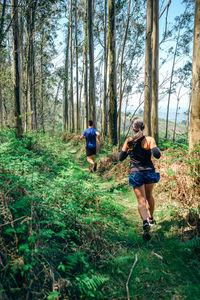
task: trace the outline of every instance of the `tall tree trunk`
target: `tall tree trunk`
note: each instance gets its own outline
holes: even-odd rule
[[[2,41],[3,43],[4,35],[3,30],[4,26],[5,16],[6,4],[7,0],[4,0],[2,6],[2,10],[0,24],[0,48],[1,46]]]
[[[20,55],[21,55],[20,59],[21,79],[21,83],[22,101],[22,112],[24,117],[23,120],[23,124],[25,128],[26,120],[26,99],[25,84],[25,80],[24,63],[24,14],[23,10],[20,10],[20,30],[19,28],[20,32]]]
[[[27,12],[27,26],[28,40],[28,44],[27,49],[28,47],[27,62],[27,72],[28,82],[27,93],[28,111],[30,115],[29,120],[29,128],[30,130],[37,129],[37,116],[36,107],[35,86],[35,67],[34,46],[34,42],[35,20],[35,16],[38,0],[36,0],[31,3],[28,3]]]
[[[2,86],[0,81],[0,129],[3,129],[3,101],[2,90]],[[1,62],[0,64],[0,74],[1,72]]]
[[[171,95],[172,91],[173,79],[174,73],[175,63],[177,52],[180,36],[181,23],[180,21],[179,28],[177,36],[175,48],[173,58],[172,68],[171,70],[170,83],[168,97],[167,107],[166,124],[165,138],[169,137],[168,136],[168,130],[169,114],[169,110]]]
[[[125,112],[124,122],[123,131],[124,136],[125,135],[126,121],[127,114],[128,100],[128,94],[126,98]]]
[[[108,60],[107,41],[107,0],[105,0],[104,7],[104,85],[103,102],[102,120],[102,129],[103,137],[107,136],[107,64]]]
[[[117,143],[117,106],[116,85],[116,52],[115,43],[116,39],[115,34],[116,29],[115,26],[115,0],[109,0],[108,21],[108,36],[109,58],[109,96],[110,100],[109,111],[109,140],[110,144],[116,145]]]
[[[179,106],[180,98],[180,94],[182,86],[182,84],[179,89],[178,95],[177,98],[177,103],[175,117],[174,127],[173,134],[173,143],[175,140],[176,131],[177,119]]]
[[[153,36],[153,41],[152,54],[153,52],[152,59],[152,100],[151,119],[151,134],[155,139],[157,143],[158,139],[158,80],[159,82],[158,73],[158,68],[159,48],[159,0],[154,0],[153,5],[153,33],[152,38]]]
[[[93,33],[93,0],[88,0],[88,23],[89,51],[89,119],[96,123],[96,108],[95,89],[95,83],[94,64],[94,52]]]
[[[42,129],[43,133],[45,132],[44,121],[44,88],[43,69],[43,53],[44,35],[44,31],[42,31],[41,37],[40,54],[40,86],[39,90],[40,100],[40,128]]]
[[[76,56],[76,105],[76,127],[77,134],[80,130],[80,114],[79,97],[79,91],[78,74],[78,45],[77,28],[77,8],[78,10],[77,4],[77,0],[75,2],[75,40]]]
[[[64,132],[68,130],[69,128],[68,108],[69,99],[68,90],[68,77],[69,59],[69,47],[70,29],[70,22],[68,25],[67,41],[66,48],[65,60],[64,77],[64,91],[63,108],[63,130]]]
[[[84,80],[84,127],[86,130],[88,123],[88,62],[87,58],[88,46],[88,32],[87,27],[88,29],[87,22],[87,1],[89,0],[85,0],[84,15],[84,34],[83,53],[83,62]]]
[[[14,93],[15,113],[15,126],[17,130],[16,134],[18,138],[22,136],[23,132],[22,129],[21,108],[21,82],[20,61],[20,49],[19,34],[18,15],[17,8],[18,4],[18,0],[11,0],[11,15],[12,21],[13,41],[13,75]]]
[[[32,94],[31,69],[31,16],[30,11],[31,10],[27,9],[26,17],[27,21],[27,53],[26,57],[27,63],[27,85],[26,90],[27,90],[26,94],[27,94],[26,100],[27,106],[27,123],[26,130],[32,130],[33,128],[32,119],[31,114],[32,116]]]
[[[189,133],[189,129],[190,119],[190,115],[191,101],[191,94],[190,97],[188,107],[187,115],[186,128],[186,132],[188,138]]]
[[[53,136],[55,131],[56,115],[56,109],[58,100],[59,92],[61,84],[61,79],[58,84],[57,90],[54,102],[53,111],[53,121],[52,130],[52,134]]]
[[[118,118],[118,150],[120,147],[120,142],[121,124],[121,115],[122,97],[122,68],[124,52],[126,42],[127,38],[128,29],[129,25],[130,13],[130,8],[131,0],[129,0],[128,7],[127,20],[126,29],[123,42],[122,50],[121,54],[120,67],[120,79],[119,96],[119,101]]]
[[[195,0],[195,11],[194,32],[193,51],[192,72],[192,81],[191,102],[191,113],[190,122],[189,143],[189,148],[191,152],[194,145],[199,143],[200,139],[200,61],[199,56],[200,58],[200,0]]]
[[[152,31],[152,27],[153,19],[152,21],[153,13],[153,0],[147,0],[146,17],[146,32],[145,53],[145,76],[144,97],[144,113],[145,133],[147,135],[151,135],[151,112],[152,92],[152,50],[151,43]]]
[[[73,60],[72,37],[72,0],[70,0],[70,117],[71,121],[70,124],[70,128],[71,132],[74,132],[75,127],[74,120],[74,108],[73,91]]]
[[[79,91],[80,106],[79,111],[80,109],[80,122],[79,120],[80,124],[80,130],[82,130],[84,126],[84,113],[83,108],[84,110],[84,104],[83,106],[81,102],[82,96],[83,83],[84,75],[84,70],[82,70],[81,79],[81,83]]]

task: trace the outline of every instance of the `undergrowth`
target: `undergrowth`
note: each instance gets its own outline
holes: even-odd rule
[[[150,243],[144,243],[141,237],[141,222],[136,211],[137,204],[133,197],[133,192],[126,187],[127,162],[122,166],[123,170],[119,175],[120,165],[117,160],[118,151],[113,156],[111,148],[104,143],[98,156],[101,160],[97,175],[88,173],[85,155],[85,146],[76,135],[68,135],[63,138],[40,134],[33,134],[25,136],[22,140],[16,140],[13,131],[0,131],[0,206],[1,210],[0,219],[0,296],[4,299],[113,299],[126,298],[126,282],[137,253],[138,257],[129,285],[129,292],[133,299],[198,299],[199,292],[199,241],[194,233],[192,240],[184,239],[183,230],[187,224],[181,217],[178,207],[169,204],[167,211],[163,209],[157,213],[158,225],[152,232],[153,237]],[[189,213],[193,216],[197,209],[193,206]]]

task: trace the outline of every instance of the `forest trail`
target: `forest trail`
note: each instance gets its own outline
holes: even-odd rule
[[[78,295],[84,295],[83,299],[126,299],[126,283],[137,253],[138,260],[130,279],[129,288],[131,299],[138,300],[160,300],[199,299],[199,288],[200,272],[198,254],[191,243],[186,243],[183,239],[182,229],[185,225],[177,212],[178,204],[169,200],[162,201],[163,194],[158,194],[155,187],[156,204],[155,217],[157,225],[151,228],[152,238],[148,243],[142,240],[142,223],[137,210],[137,202],[132,190],[128,185],[128,176],[121,181],[114,173],[112,178],[107,179],[98,172],[89,174],[84,145],[72,138],[70,141],[62,142],[60,137],[52,137],[40,134],[30,136],[22,141],[18,140],[10,133],[2,133],[0,164],[2,169],[1,183],[8,198],[14,220],[30,215],[34,207],[33,223],[25,222],[23,226],[15,222],[17,237],[18,251],[14,253],[15,259],[8,272],[3,277],[4,290],[9,291],[10,286],[19,288],[19,296],[15,292],[15,299],[20,299],[22,289],[27,296],[23,286],[30,286],[29,277],[35,272],[44,272],[39,281],[33,281],[32,289],[41,292],[44,284],[49,277],[48,268],[59,278],[67,279],[71,284],[68,291],[75,296],[69,299],[79,299]],[[12,227],[3,225],[5,229],[2,233],[7,242],[6,247],[12,248],[12,242],[15,238]],[[97,155],[97,163],[102,158],[111,155],[112,149],[106,149]],[[16,264],[13,270],[13,264],[23,257],[25,276],[21,272],[22,265]],[[52,282],[46,288],[45,293],[53,297]],[[24,276],[22,281],[16,277],[18,273]],[[2,248],[2,255],[7,256],[7,251]],[[117,160],[113,167],[118,169]],[[30,237],[30,230],[35,235]],[[1,219],[3,224],[8,220]],[[19,281],[13,281],[14,276]],[[13,189],[8,188],[12,184]]]
[[[93,181],[97,190],[105,191],[105,193],[110,193],[115,200],[115,204],[121,207],[121,216],[126,219],[126,229],[124,232],[124,245],[127,244],[121,252],[116,254],[115,258],[119,265],[121,272],[129,273],[131,266],[135,259],[135,255],[138,254],[138,261],[130,281],[130,290],[137,285],[139,294],[133,296],[133,299],[145,299],[149,298],[154,299],[190,299],[195,300],[199,299],[198,292],[196,286],[198,281],[193,270],[188,263],[188,254],[185,250],[185,245],[180,239],[182,227],[182,220],[178,219],[177,212],[178,206],[176,202],[169,199],[166,204],[166,198],[163,202],[162,195],[156,193],[156,185],[154,190],[155,206],[156,204],[154,216],[157,222],[156,226],[151,226],[151,239],[148,243],[142,240],[142,224],[137,207],[137,201],[133,191],[128,185],[128,177],[124,180],[122,184],[115,178],[108,180],[103,180],[101,176],[97,173],[88,173],[87,162],[85,157],[80,160],[77,156],[77,152],[74,152],[73,156],[83,171],[87,173],[89,178]],[[97,163],[102,155],[97,154]],[[121,294],[126,295],[121,290]],[[124,270],[123,264],[126,266]]]
[[[115,191],[115,200],[118,205],[122,206],[124,211],[123,215],[127,220],[130,224],[130,226],[136,228],[140,238],[141,237],[142,231],[142,223],[141,219],[139,215],[137,201],[136,197],[132,189],[129,185],[128,180],[128,176],[125,177],[122,183],[118,179],[107,180],[103,180],[101,176],[97,173],[89,173],[87,165],[89,166],[86,160],[86,155],[83,161],[77,158],[78,151],[71,147],[71,145],[68,145],[67,149],[72,155],[81,167],[83,172],[86,172],[91,179],[95,181],[96,188],[106,192],[109,191],[111,192]],[[155,212],[155,217],[157,225],[151,227],[151,233],[156,232],[156,228],[159,228],[159,222],[161,222],[168,218],[168,214],[166,210],[166,205],[163,205],[162,201],[163,200],[159,198],[159,194],[155,198],[155,202],[156,207]],[[101,157],[101,153],[100,156],[97,152],[96,161],[98,164]]]

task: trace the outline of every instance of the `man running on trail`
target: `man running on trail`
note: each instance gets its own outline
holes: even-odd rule
[[[88,128],[85,130],[84,131],[81,136],[80,139],[86,138],[86,150],[87,160],[90,164],[89,172],[95,172],[97,168],[97,163],[95,162],[96,148],[96,136],[97,138],[97,143],[99,148],[100,146],[100,134],[93,126],[93,122],[91,119],[88,123]]]

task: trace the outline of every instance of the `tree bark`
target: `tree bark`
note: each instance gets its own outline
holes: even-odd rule
[[[84,127],[86,130],[88,123],[88,61],[87,57],[88,47],[88,34],[87,27],[88,29],[87,22],[87,1],[89,0],[85,0],[84,17],[84,34],[83,53],[83,60],[84,78]]]
[[[115,145],[117,144],[117,107],[116,86],[116,52],[115,43],[116,39],[115,34],[116,29],[115,28],[115,0],[109,0],[108,21],[108,36],[109,58],[109,96],[110,100],[109,111],[109,140],[110,144]]]
[[[178,112],[180,99],[180,93],[182,86],[181,84],[181,88],[180,86],[177,98],[177,103],[175,117],[174,127],[173,134],[173,142],[175,142],[176,129],[177,121]]]
[[[96,108],[95,89],[95,83],[94,64],[94,52],[93,33],[93,0],[88,0],[88,27],[89,47],[89,119],[96,123]]]
[[[0,25],[0,48],[1,46],[2,41],[3,43],[4,35],[3,30],[4,26],[5,16],[6,4],[7,0],[4,0],[3,3],[2,7],[2,11]]]
[[[153,5],[153,0],[147,0],[146,17],[146,32],[145,53],[145,76],[144,97],[144,111],[145,135],[151,135],[151,113],[152,93],[152,48],[151,44],[152,32],[152,27]]]
[[[190,97],[188,107],[187,115],[186,128],[186,132],[188,138],[189,132],[190,118],[190,112],[191,108],[190,110],[191,106],[191,94]]]
[[[27,10],[26,16],[27,18],[27,29],[28,39],[27,52],[28,50],[27,59],[27,85],[28,83],[27,90],[27,96],[28,108],[29,118],[28,116],[29,122],[28,120],[29,128],[30,130],[37,129],[37,116],[36,107],[35,86],[35,67],[34,46],[34,42],[35,20],[35,16],[38,0],[34,0],[31,4],[28,5]]]
[[[11,11],[12,24],[13,40],[13,74],[14,94],[15,114],[15,119],[16,135],[19,139],[21,137],[23,133],[22,129],[21,108],[21,82],[20,61],[20,51],[19,32],[18,17],[18,13],[19,12],[15,11],[18,4],[18,0],[11,0],[11,6],[12,4]]]
[[[77,8],[78,10],[77,4],[77,0],[75,2],[75,39],[76,57],[76,105],[76,130],[78,134],[80,131],[80,113],[79,96],[79,90],[78,73],[78,45],[77,28]]]
[[[69,128],[69,121],[68,110],[69,104],[68,106],[69,101],[68,88],[68,77],[69,59],[69,47],[70,29],[70,22],[68,25],[67,41],[66,48],[65,59],[64,76],[64,91],[63,108],[63,130],[64,132],[68,130]]]
[[[2,86],[0,81],[0,129],[3,129],[3,103],[2,90]],[[0,74],[1,72],[1,63],[0,65]]]
[[[70,128],[71,132],[74,132],[75,127],[74,120],[74,108],[73,91],[73,61],[72,38],[72,0],[70,0],[70,117],[71,121],[70,124]]]
[[[124,52],[126,42],[127,38],[129,24],[130,14],[130,8],[131,0],[129,0],[128,7],[127,20],[126,29],[123,42],[122,50],[121,54],[120,67],[120,79],[119,96],[119,101],[118,118],[118,149],[120,149],[120,142],[121,124],[121,115],[122,97],[122,68]]]
[[[102,129],[103,137],[107,136],[107,67],[108,57],[107,52],[108,54],[107,47],[107,0],[105,0],[104,7],[104,45],[104,86],[103,99],[103,103],[102,120]]]
[[[40,100],[40,128],[42,129],[43,133],[45,132],[44,121],[44,89],[43,84],[44,86],[43,71],[43,53],[44,35],[44,31],[42,31],[41,38],[40,55],[40,86],[39,90]]]
[[[128,100],[128,94],[126,98],[125,112],[124,123],[123,129],[123,133],[125,136],[126,122],[127,114]]]
[[[58,100],[59,90],[60,90],[61,80],[60,80],[58,84],[57,90],[54,102],[53,113],[53,120],[52,131],[52,135],[54,135],[55,130],[56,116],[56,108]]]
[[[152,58],[152,98],[151,119],[151,134],[155,139],[157,143],[158,140],[158,80],[159,82],[158,73],[158,68],[159,48],[159,0],[154,0],[153,5],[153,37]]]
[[[193,51],[192,72],[192,82],[191,103],[191,112],[190,123],[189,142],[189,146],[190,152],[191,152],[195,144],[198,144],[200,140],[200,59],[199,61],[200,53],[200,0],[196,0],[195,3],[195,11],[194,32]]]

